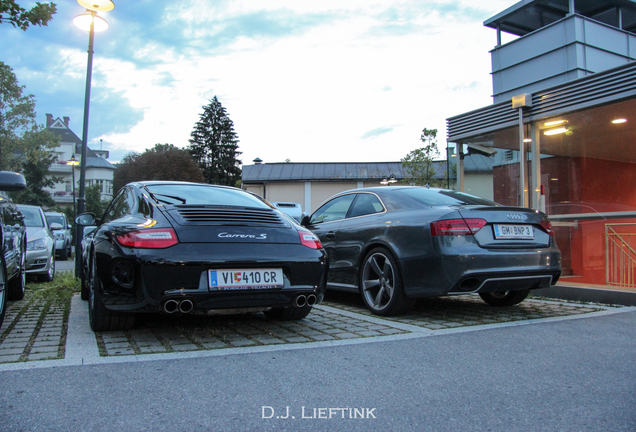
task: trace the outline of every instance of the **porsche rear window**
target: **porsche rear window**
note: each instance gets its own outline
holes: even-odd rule
[[[150,185],[146,187],[156,201],[166,204],[179,205],[179,204],[196,205],[210,205],[265,208],[270,208],[268,205],[256,197],[239,189],[232,189],[201,185],[181,184],[166,184],[164,185]]]
[[[498,204],[492,201],[482,198],[460,192],[452,191],[450,190],[421,188],[415,187],[413,188],[407,188],[396,190],[397,193],[406,195],[423,204],[431,206],[467,205],[482,205],[497,206]]]

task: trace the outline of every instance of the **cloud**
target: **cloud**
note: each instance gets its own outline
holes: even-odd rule
[[[114,11],[103,14],[111,25],[107,32],[96,34],[89,136],[93,144],[102,139],[112,155],[133,151],[141,152],[159,142],[185,146],[204,105],[216,94],[234,122],[244,160],[249,161],[258,156],[267,161],[345,161],[398,160],[418,145],[421,128],[438,128],[439,143],[445,140],[445,119],[490,103],[490,62],[488,51],[496,43],[493,31],[482,27],[483,20],[511,5],[511,0],[486,0],[476,5],[472,0],[432,1],[400,0],[326,0],[319,2],[241,0],[195,1],[140,0],[116,3]],[[72,17],[82,11],[74,2],[61,2],[50,26],[22,32],[0,27],[0,35],[3,39],[3,60],[15,68],[21,84],[36,96],[38,116],[43,121],[45,112],[71,117],[74,131],[81,136],[86,70],[87,36],[71,24]]]
[[[392,132],[394,129],[393,125],[389,127],[382,127],[371,130],[363,134],[361,137],[363,140],[371,138],[375,138],[381,135],[383,135]]]

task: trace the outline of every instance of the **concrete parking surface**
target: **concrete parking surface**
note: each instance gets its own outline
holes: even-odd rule
[[[390,319],[369,315],[356,295],[329,293],[326,301],[303,320],[295,322],[268,321],[263,314],[227,316],[184,316],[148,315],[141,317],[132,331],[93,333],[88,324],[87,303],[75,295],[68,303],[42,302],[31,293],[21,302],[13,302],[0,333],[0,430],[79,431],[208,431],[212,430],[341,431],[533,431],[538,430],[589,431],[634,431],[635,375],[630,359],[636,355],[636,345],[631,333],[636,321],[635,308],[529,299],[512,308],[491,308],[474,295],[421,301],[411,313]]]

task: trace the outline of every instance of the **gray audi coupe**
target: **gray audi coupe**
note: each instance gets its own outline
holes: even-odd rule
[[[526,208],[502,206],[494,202],[455,191],[423,187],[387,186],[350,190],[331,197],[310,216],[303,217],[301,224],[318,236],[329,257],[328,289],[360,292],[366,306],[373,314],[388,316],[402,313],[410,309],[418,298],[475,293],[492,306],[511,306],[524,300],[532,289],[538,289],[555,285],[561,275],[561,254],[556,244],[551,224],[544,213]]]

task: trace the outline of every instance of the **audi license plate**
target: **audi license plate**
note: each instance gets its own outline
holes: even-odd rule
[[[259,289],[270,289],[284,287],[283,270],[279,268],[277,269],[246,269],[208,270],[209,286],[210,290],[236,290]]]
[[[496,239],[534,239],[534,228],[530,225],[510,225],[494,224],[494,231]]]

